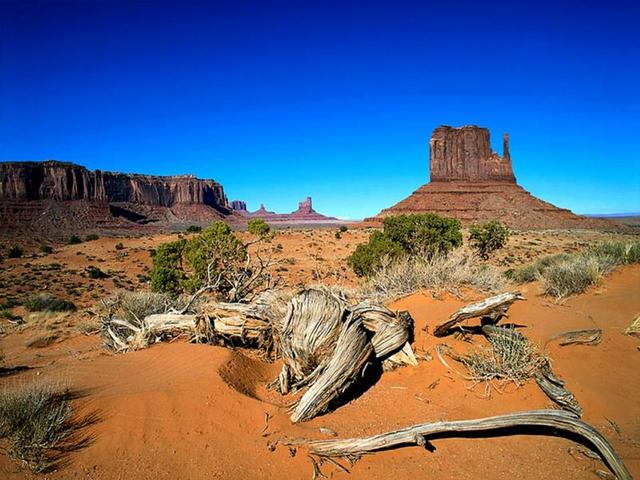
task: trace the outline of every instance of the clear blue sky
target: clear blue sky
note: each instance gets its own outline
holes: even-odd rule
[[[443,123],[456,126],[472,123],[491,128],[494,147],[500,152],[502,132],[509,131],[516,176],[523,186],[537,196],[580,213],[640,212],[640,12],[634,1],[518,2],[443,1],[331,2],[298,1],[154,2],[0,0],[0,160],[55,158],[77,162],[94,169],[157,174],[191,173],[223,183],[229,199],[244,199],[253,210],[262,202],[275,211],[292,211],[304,196],[312,195],[317,211],[346,218],[363,218],[396,203],[428,180],[428,139],[433,128]]]

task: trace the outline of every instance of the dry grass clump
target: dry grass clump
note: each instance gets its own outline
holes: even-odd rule
[[[524,283],[539,280],[544,293],[558,298],[562,298],[585,291],[590,286],[599,284],[603,276],[619,265],[627,264],[640,263],[640,242],[609,241],[590,248],[584,252],[576,254],[561,254],[544,257],[531,264],[510,271],[508,276],[517,283]]]
[[[40,383],[0,392],[0,438],[7,440],[7,454],[20,461],[34,472],[38,473],[47,471],[53,467],[65,449],[71,447],[70,438],[75,428],[71,421],[73,410],[69,402],[71,393],[66,389],[60,389],[49,383]]]
[[[55,297],[47,293],[41,293],[39,294],[29,297],[24,303],[27,310],[32,312],[47,311],[53,312],[72,311],[76,311],[76,306],[70,301]]]
[[[143,291],[137,291],[133,292],[124,290],[116,290],[111,296],[101,301],[100,309],[101,313],[105,313],[123,320],[140,323],[147,316],[153,314],[166,312],[174,303],[169,295],[163,293],[159,293]]]
[[[387,261],[377,272],[368,279],[362,289],[362,295],[385,299],[397,297],[422,289],[442,290],[456,292],[462,287],[471,287],[482,291],[493,292],[501,290],[505,284],[504,277],[496,267],[489,265],[483,265],[473,253],[465,249],[458,249],[446,254],[437,254],[430,257],[414,256],[407,256],[391,262]]]
[[[638,314],[634,319],[631,324],[624,332],[625,335],[639,336],[640,338],[640,314]]]
[[[32,348],[43,348],[48,346],[55,342],[60,336],[58,332],[53,331],[40,334],[36,335],[28,340],[26,343],[26,346]]]
[[[547,360],[539,351],[535,345],[531,344],[525,336],[510,327],[496,328],[497,332],[486,337],[490,343],[490,347],[480,348],[462,357],[462,362],[468,370],[473,381],[478,382],[490,382],[494,380],[507,383],[512,382],[520,386],[545,364]]]

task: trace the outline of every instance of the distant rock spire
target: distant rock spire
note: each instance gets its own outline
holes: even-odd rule
[[[509,135],[506,131],[503,136],[503,158],[506,160],[510,161],[509,142]]]

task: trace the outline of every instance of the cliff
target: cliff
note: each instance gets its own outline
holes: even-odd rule
[[[76,201],[89,201],[113,203],[126,203],[164,207],[171,207],[181,204],[199,204],[211,207],[223,214],[231,214],[231,208],[220,184],[212,180],[202,180],[190,175],[174,176],[154,176],[97,171],[91,171],[84,167],[71,163],[52,161],[43,162],[10,162],[0,163],[0,200],[26,201],[37,200]]]
[[[315,224],[319,225],[323,224],[342,223],[339,219],[323,215],[317,212],[313,209],[311,197],[306,197],[306,199],[298,203],[298,209],[290,213],[277,213],[267,210],[263,203],[258,210],[251,212],[246,212],[246,205],[241,201],[237,201],[231,202],[245,205],[245,209],[242,214],[251,218],[260,218],[270,223],[291,224],[302,224],[311,225]]]

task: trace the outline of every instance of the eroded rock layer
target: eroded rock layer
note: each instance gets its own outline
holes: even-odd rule
[[[508,135],[504,134],[503,155],[499,155],[491,150],[488,129],[472,126],[456,128],[443,126],[435,129],[430,140],[430,168],[431,182],[422,186],[408,197],[391,207],[383,210],[375,217],[366,220],[376,222],[389,215],[432,212],[442,216],[458,218],[465,225],[490,220],[498,220],[515,229],[601,228],[616,228],[615,224],[605,220],[583,217],[536,198],[516,183],[511,161]]]

